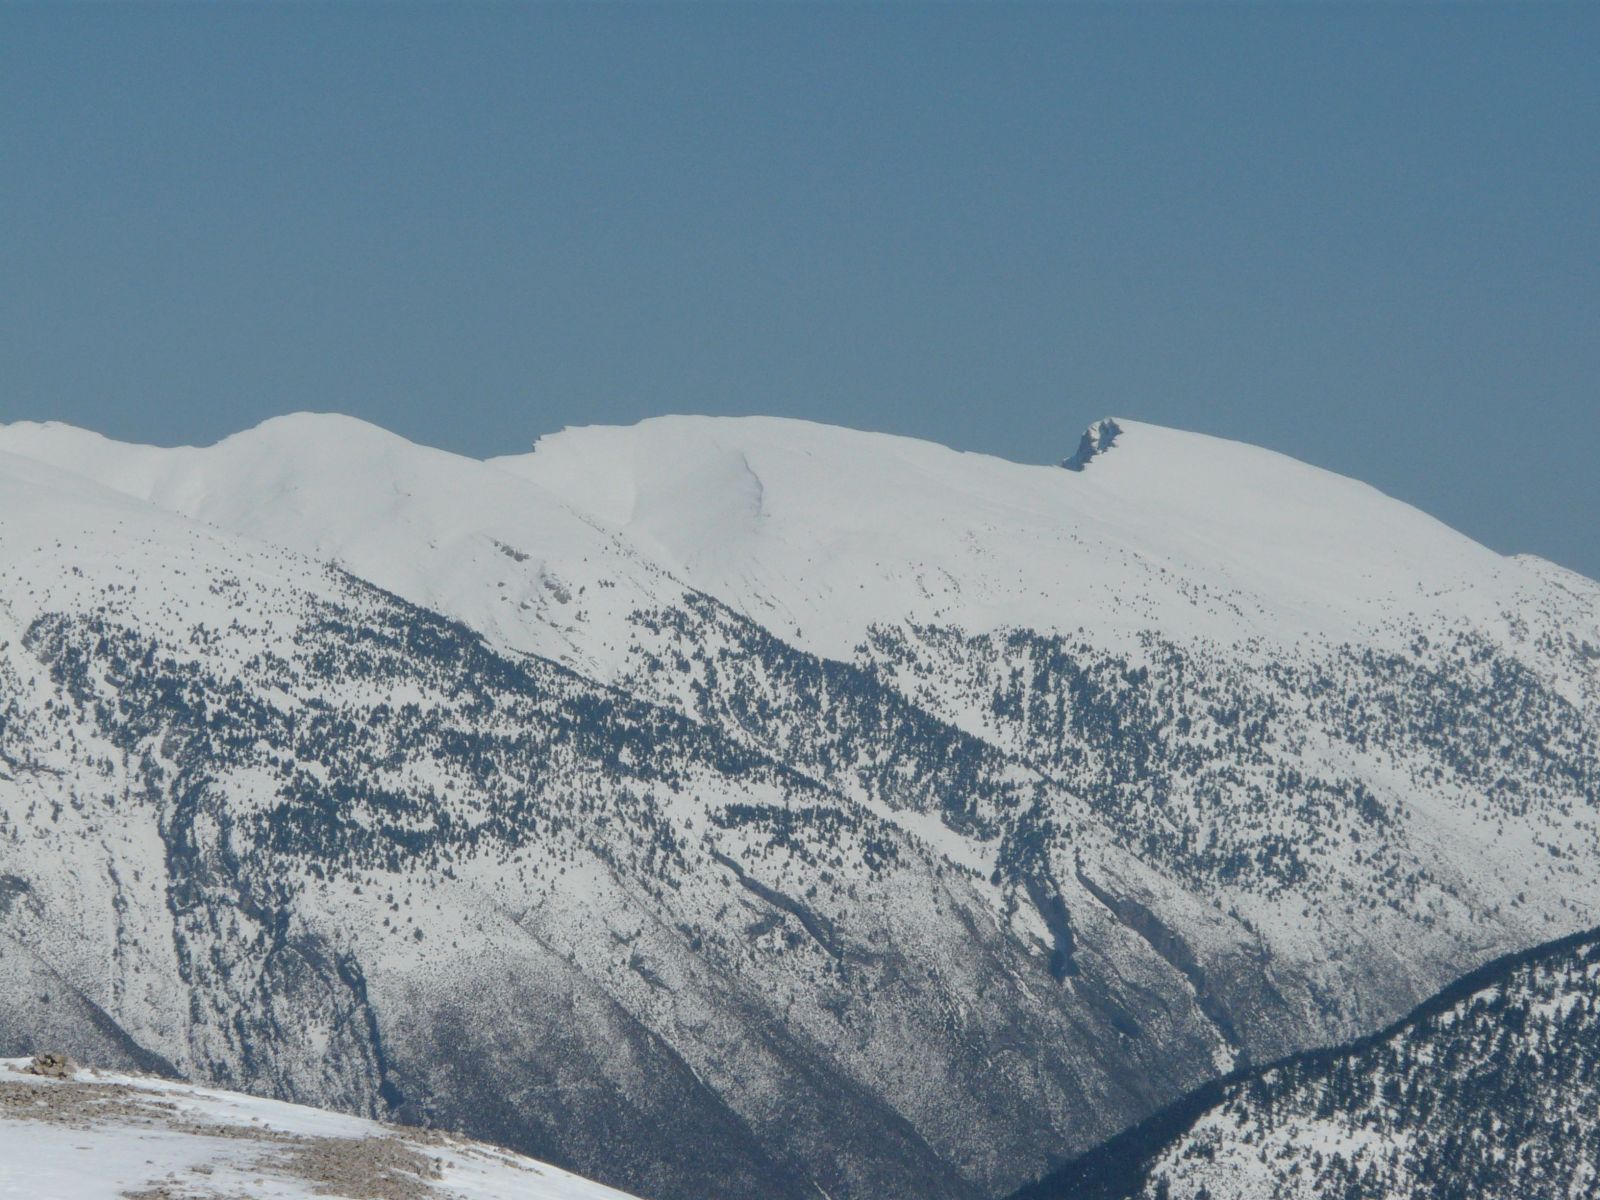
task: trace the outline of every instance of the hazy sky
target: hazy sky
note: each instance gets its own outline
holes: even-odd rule
[[[742,6],[3,5],[0,17],[0,418],[60,418],[140,441],[208,441],[276,413],[304,408],[346,410],[419,440],[476,454],[514,451],[563,424],[629,421],[658,412],[779,413],[906,433],[1035,462],[1061,458],[1086,422],[1109,412],[1250,440],[1365,479],[1503,550],[1532,550],[1600,578],[1600,6],[816,6]]]

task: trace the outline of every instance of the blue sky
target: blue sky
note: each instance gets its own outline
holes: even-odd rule
[[[349,411],[421,441],[477,454],[515,451],[566,423],[630,421],[659,412],[778,413],[912,434],[1027,461],[1060,459],[1088,421],[1109,412],[1254,441],[1369,481],[1502,550],[1531,550],[1600,578],[1600,70],[1600,6],[1209,6],[767,5],[7,5],[0,9],[0,418],[64,419],[139,441],[208,441],[281,411]]]

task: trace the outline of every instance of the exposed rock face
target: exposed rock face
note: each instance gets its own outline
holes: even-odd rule
[[[1076,451],[1060,464],[1068,470],[1081,471],[1095,458],[1111,448],[1122,431],[1115,420],[1107,418],[1090,425],[1082,436]]]
[[[1200,495],[1224,514],[1199,533],[1137,506],[1142,455],[1162,438],[1126,423],[1115,450],[1080,475],[906,448],[894,439],[770,443],[673,424],[670,441],[520,476],[351,431],[298,466],[280,428],[266,455],[235,439],[211,451],[103,450],[106,490],[37,459],[0,458],[0,1053],[40,1047],[362,1113],[462,1129],[653,1198],[997,1196],[1231,1067],[1374,1030],[1486,958],[1600,919],[1600,696],[1596,586],[1546,566],[1500,559],[1424,521],[1359,490],[1348,518],[1328,516],[1349,482],[1307,484],[1274,457],[1258,477],[1329,550],[1255,549],[1283,514]],[[1194,480],[1196,463],[1163,450],[1151,477]],[[621,458],[674,474],[608,481]],[[917,522],[869,509],[884,484]],[[714,467],[704,495],[683,463]]]

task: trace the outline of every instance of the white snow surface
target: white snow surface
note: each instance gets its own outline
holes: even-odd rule
[[[0,448],[61,467],[166,510],[335,564],[415,603],[462,620],[498,644],[558,659],[603,676],[614,666],[615,636],[632,610],[682,593],[634,550],[537,485],[466,457],[423,447],[356,419],[334,415],[298,414],[274,419],[206,448],[126,445],[71,426],[19,424],[0,428]]]
[[[826,655],[846,657],[869,625],[902,618],[981,631],[1009,627],[1066,631],[1080,627],[1144,626],[1290,641],[1312,630],[1327,635],[1377,623],[1398,606],[1482,617],[1527,583],[1529,567],[1500,556],[1369,486],[1257,447],[1120,419],[1121,435],[1082,472],[1021,464],[916,440],[784,419],[663,417],[625,428],[576,428],[540,440],[531,454],[490,461],[538,483],[654,552],[684,579]],[[1219,603],[1212,613],[1184,584],[1197,585]]]
[[[1550,567],[1533,558],[1501,556],[1372,487],[1261,448],[1118,418],[1119,438],[1080,472],[1013,462],[912,439],[777,418],[660,417],[627,427],[577,427],[540,439],[531,453],[479,461],[414,444],[351,417],[305,413],[279,417],[206,448],[129,446],[68,425],[20,423],[0,427],[0,450],[43,460],[183,515],[332,561],[400,595],[464,621],[500,644],[557,658],[599,676],[615,673],[627,614],[649,603],[676,603],[686,585],[714,596],[796,645],[833,658],[848,658],[872,625],[905,621],[986,630],[1094,631],[1102,641],[1156,626],[1170,636],[1292,644],[1300,639],[1368,637],[1398,611],[1492,626],[1528,592],[1545,589]],[[1600,638],[1600,587],[1574,576],[1580,613]]]
[[[553,1167],[480,1142],[404,1129],[307,1107],[151,1077],[80,1069],[68,1080],[26,1074],[27,1059],[0,1059],[0,1197],[34,1200],[117,1200],[146,1195],[192,1200],[245,1196],[263,1200],[358,1196],[386,1200],[626,1200],[625,1194]],[[331,1175],[304,1161],[314,1154],[335,1168]]]

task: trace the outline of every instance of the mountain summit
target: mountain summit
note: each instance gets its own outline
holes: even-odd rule
[[[1085,431],[1075,452],[1061,463],[1064,468],[1074,471],[1082,471],[1090,461],[1113,446],[1122,429],[1116,421],[1110,418],[1105,418],[1090,425]]]

